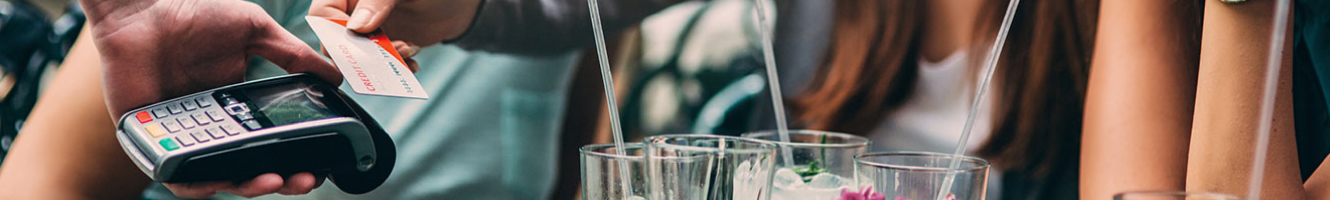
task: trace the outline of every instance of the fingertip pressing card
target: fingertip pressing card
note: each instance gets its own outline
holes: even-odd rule
[[[405,64],[403,60],[386,36],[381,32],[377,32],[366,35],[355,33],[345,27],[346,21],[337,19],[329,19],[321,17],[307,16],[306,19],[333,61],[343,75],[354,92],[362,94],[426,99],[430,98],[419,82]]]

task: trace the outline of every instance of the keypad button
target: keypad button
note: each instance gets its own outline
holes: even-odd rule
[[[249,113],[249,109],[245,104],[235,103],[236,104],[231,104],[227,106],[225,108],[228,113],[234,115],[245,113]]]
[[[167,107],[170,112],[170,114],[178,114],[183,112],[184,111],[182,107],[178,104],[169,104]]]
[[[145,126],[145,128],[150,135],[155,138],[159,137],[164,135],[169,132],[163,128],[160,124],[150,124]]]
[[[195,144],[194,140],[192,136],[184,135],[179,135],[175,137],[176,140],[180,142],[182,146],[187,147],[191,146]]]
[[[214,121],[219,122],[224,120],[227,116],[219,111],[217,110],[210,110],[212,109],[205,111],[206,115]]]
[[[191,114],[191,118],[198,124],[201,125],[206,125],[212,122],[211,121],[204,113],[202,113],[196,112]]]
[[[213,104],[209,101],[208,97],[204,96],[206,97],[200,97],[196,99],[196,103],[198,104],[200,108],[204,108],[209,107]]]
[[[168,115],[168,111],[164,108],[160,108],[160,107],[152,110],[153,115],[157,118],[160,119],[165,117]]]
[[[196,122],[189,117],[187,115],[186,117],[182,117],[177,119],[183,127],[185,129],[191,129],[197,126]]]
[[[212,138],[216,139],[220,139],[226,136],[226,134],[220,131],[215,129],[216,128],[211,128],[206,131]]]
[[[167,138],[160,140],[159,143],[165,150],[170,151],[180,148],[180,146],[170,138]]]
[[[198,141],[198,143],[203,144],[201,143],[207,142],[211,140],[211,136],[208,135],[202,131],[194,131],[189,134],[192,138]]]
[[[186,100],[182,102],[183,105],[185,110],[190,111],[192,111],[198,109],[199,107],[196,103],[196,102],[190,100]]]
[[[152,117],[147,111],[142,111],[138,113],[135,116],[140,123],[144,123],[151,122],[153,118]]]
[[[168,130],[168,131],[174,133],[182,130],[182,128],[180,124],[173,120],[165,120],[160,123]]]
[[[205,130],[210,134],[216,133],[223,134],[227,134],[227,133],[223,131],[223,130],[216,126],[211,126],[213,127],[209,127]],[[229,135],[233,135],[235,134],[231,134]]]
[[[253,115],[246,113],[241,113],[243,114],[239,114],[235,116],[240,120],[244,121],[245,120],[249,120],[254,119]]]
[[[262,128],[260,124],[257,121],[251,120],[247,121],[244,121],[243,124],[248,130],[256,130]]]
[[[241,133],[241,131],[239,127],[233,124],[228,124],[221,126],[221,128],[226,133],[229,135],[236,135],[240,133]]]

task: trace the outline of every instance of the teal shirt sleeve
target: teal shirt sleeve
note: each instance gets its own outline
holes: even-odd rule
[[[1322,92],[1326,97],[1327,101],[1327,105],[1330,105],[1330,91],[1325,91],[1330,89],[1330,1],[1322,0],[1297,0],[1294,6],[1294,51],[1305,50],[1309,57],[1308,62],[1314,69],[1321,84]]]
[[[512,54],[533,55],[563,55],[576,50],[591,43],[593,39],[587,0],[485,0],[471,26],[464,35],[450,43],[465,49]],[[607,35],[612,34],[637,23],[654,13],[682,0],[598,0],[598,6],[600,15]]]

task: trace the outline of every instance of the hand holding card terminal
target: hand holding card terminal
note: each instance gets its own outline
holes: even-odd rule
[[[184,96],[132,110],[122,117],[117,137],[122,147],[140,169],[155,181],[170,183],[247,180],[263,173],[293,174],[299,172],[326,173],[335,185],[346,193],[359,194],[373,190],[383,183],[391,172],[395,159],[395,146],[384,130],[357,104],[333,86],[311,75],[295,74],[241,83]]]

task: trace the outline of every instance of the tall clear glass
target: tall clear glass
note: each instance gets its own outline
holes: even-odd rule
[[[778,135],[773,131],[759,132],[744,134],[743,137],[765,140],[777,145],[777,170],[773,179],[773,191],[772,200],[810,200],[835,199],[841,195],[843,190],[854,190],[854,156],[865,153],[869,146],[870,142],[867,138],[843,133],[808,130],[789,130],[789,142],[781,142]],[[792,159],[792,163],[784,163],[784,157],[787,153]]]
[[[1139,191],[1135,192],[1125,192],[1114,195],[1114,200],[1238,200],[1242,198],[1236,196],[1218,193],[1200,192],[1165,191]]]
[[[883,199],[938,200],[985,200],[986,185],[990,164],[985,160],[973,157],[929,152],[918,152],[898,151],[871,153],[856,156],[856,181],[859,185],[859,189],[854,191],[844,191],[843,195],[867,197],[863,199]],[[956,168],[949,167],[953,161],[959,161],[960,165]],[[948,191],[940,191],[948,187]]]
[[[626,143],[624,147],[624,155],[618,155],[618,149],[612,144],[594,144],[583,146],[580,151],[582,182],[582,199],[591,200],[624,199],[642,199],[646,194],[646,187],[645,160],[643,156],[643,143]],[[628,173],[626,179],[621,175],[620,167],[626,167]]]
[[[711,135],[687,134],[685,135],[664,135],[648,137],[643,140],[646,146],[648,194],[652,200],[672,200],[676,199],[697,200],[768,200],[771,195],[771,181],[775,165],[775,144],[757,139]]]

